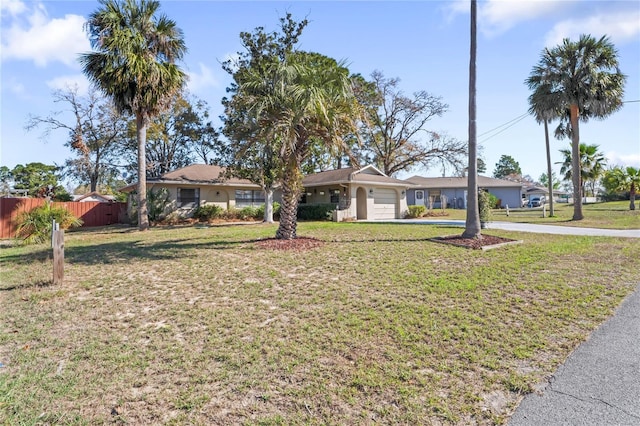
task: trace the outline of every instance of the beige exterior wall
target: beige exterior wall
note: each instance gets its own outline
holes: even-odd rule
[[[307,204],[331,204],[330,191],[340,190],[341,204],[349,206],[339,211],[334,215],[334,220],[339,221],[358,219],[358,203],[357,196],[358,188],[362,188],[366,196],[366,219],[376,219],[375,215],[376,209],[376,189],[391,190],[395,192],[395,207],[394,218],[398,219],[404,218],[408,210],[407,203],[406,190],[402,188],[370,185],[352,184],[348,188],[338,185],[322,186],[305,189],[306,201]]]
[[[200,206],[209,205],[214,204],[226,210],[235,208],[236,203],[235,196],[235,191],[241,189],[246,189],[259,190],[259,188],[248,187],[224,186],[205,186],[182,184],[163,184],[148,187],[148,191],[152,190],[156,190],[160,188],[166,188],[169,192],[169,197],[170,201],[166,208],[164,213],[167,215],[175,212],[177,214],[182,217],[187,217],[191,215],[197,207],[178,207],[177,203],[178,199],[178,188],[199,188]]]

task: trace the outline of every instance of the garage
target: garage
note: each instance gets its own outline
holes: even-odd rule
[[[374,215],[373,219],[396,219],[397,192],[393,189],[383,188],[374,188],[373,192],[374,202]]]

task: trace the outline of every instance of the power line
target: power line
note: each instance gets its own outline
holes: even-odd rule
[[[528,112],[518,117],[517,121],[511,120],[513,122],[501,130],[487,137],[481,141],[479,141],[479,143],[483,143],[492,138],[507,130],[508,129],[518,123],[524,119],[528,116]]]
[[[527,112],[503,124],[485,132],[479,135],[476,136],[480,137],[483,136],[496,130],[507,125],[508,125],[514,121],[522,119],[530,113]]]

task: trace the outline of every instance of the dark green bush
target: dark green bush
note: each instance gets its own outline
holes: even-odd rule
[[[426,207],[423,205],[409,205],[408,208],[407,218],[418,218],[423,216],[426,211]]]
[[[298,206],[297,217],[300,220],[332,220],[332,213],[335,208],[335,204],[315,204],[309,205],[305,204],[301,204]]]
[[[59,225],[60,229],[67,229],[81,226],[83,221],[75,216],[63,207],[53,207],[50,202],[35,208],[27,212],[20,213],[17,218],[17,229],[16,236],[22,239],[24,244],[32,244],[43,243],[51,238],[52,230],[52,221],[55,220]]]
[[[489,195],[490,195],[487,191],[481,190],[478,193],[479,212],[480,220],[483,223],[491,221],[491,204]]]
[[[224,212],[223,208],[217,205],[210,204],[208,205],[200,206],[193,212],[193,217],[201,221],[206,221],[214,219],[220,218]]]

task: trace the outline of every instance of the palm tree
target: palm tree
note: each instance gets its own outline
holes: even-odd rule
[[[580,173],[579,178],[580,198],[586,195],[586,185],[590,182],[592,186],[592,195],[595,195],[595,182],[601,177],[605,170],[606,160],[604,154],[598,151],[599,146],[595,145],[579,144],[579,155]],[[571,150],[567,149],[560,150],[564,157],[560,170],[564,180],[573,180],[573,160]]]
[[[540,84],[535,87],[534,91],[529,97],[529,105],[530,103],[529,113],[533,115],[538,123],[542,122],[544,124],[547,170],[547,176],[552,176],[552,170],[550,148],[549,132],[548,125],[550,121],[556,118],[562,119],[563,115],[562,112],[557,110],[555,105],[545,103],[552,99],[549,92],[550,88],[547,84]],[[550,215],[552,218],[555,214],[554,210],[553,183],[552,179],[548,179],[549,202],[550,208]],[[562,120],[560,125],[562,127]]]
[[[476,120],[476,54],[477,50],[476,39],[477,32],[476,28],[477,14],[477,7],[476,0],[471,0],[470,13],[471,11],[470,26],[470,52],[469,75],[469,121],[468,126],[469,140],[468,187],[467,192],[468,196],[465,229],[462,235],[465,238],[479,238],[481,235],[481,228],[478,197],[477,170],[477,143]]]
[[[250,112],[263,134],[255,140],[270,140],[277,146],[282,162],[282,198],[279,227],[276,233],[277,239],[291,239],[296,237],[298,200],[302,190],[302,165],[317,143],[334,152],[348,152],[347,143],[339,136],[356,130],[355,119],[361,111],[353,93],[347,69],[332,59],[316,53],[294,52],[286,56],[285,60],[273,62],[265,71],[248,69],[248,77],[238,88],[239,92],[254,102]]]
[[[161,4],[153,0],[100,0],[101,7],[90,15],[85,25],[92,47],[95,51],[81,55],[80,60],[85,74],[89,80],[113,100],[119,111],[134,114],[136,119],[136,133],[138,148],[138,222],[140,230],[146,230],[149,225],[146,191],[146,163],[145,154],[146,132],[152,118],[164,110],[173,96],[180,91],[186,80],[186,74],[174,63],[187,53],[182,31],[176,26],[175,22],[163,15],[155,16]]]
[[[610,186],[616,191],[623,192],[629,191],[630,199],[629,210],[635,210],[635,201],[637,188],[640,188],[640,168],[636,168],[629,166],[627,167],[616,167],[606,172],[604,178],[610,182]]]
[[[580,144],[579,131],[579,120],[587,121],[591,118],[603,118],[618,110],[622,105],[623,90],[626,77],[619,70],[616,49],[605,35],[598,40],[588,35],[581,35],[577,43],[565,38],[561,45],[543,51],[539,63],[535,66],[526,82],[530,88],[540,95],[535,100],[534,111],[549,111],[549,115],[557,117],[562,116],[556,112],[569,112],[569,127],[572,144],[572,170],[579,170],[580,166],[579,148]],[[580,173],[573,173],[574,220],[583,220]]]

